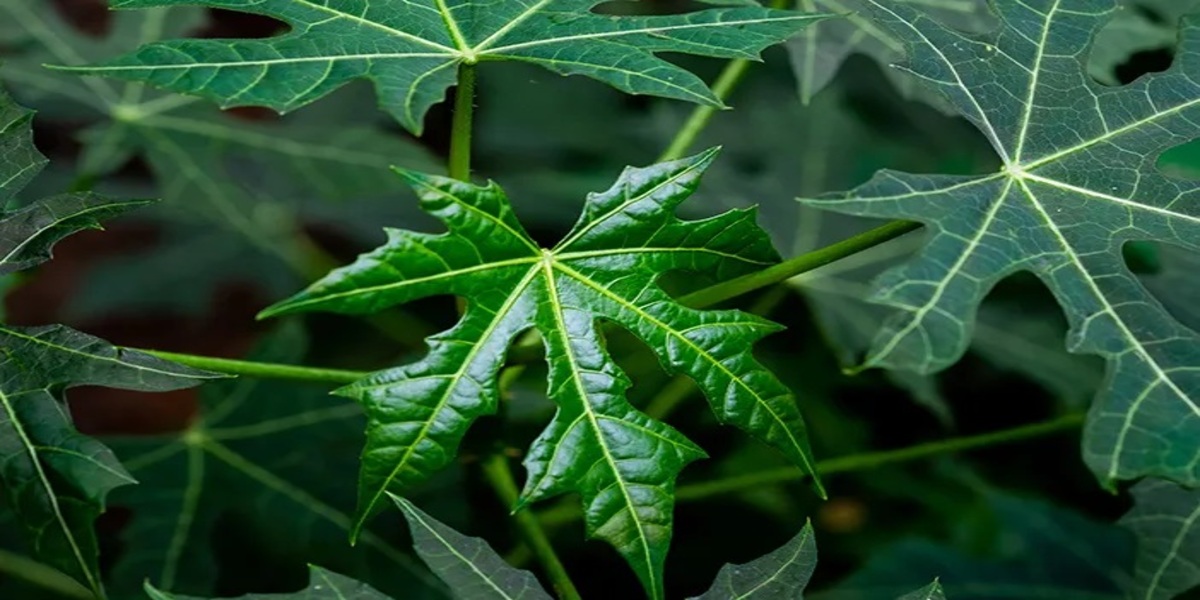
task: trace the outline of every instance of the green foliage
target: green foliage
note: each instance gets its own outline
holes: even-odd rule
[[[135,483],[108,448],[74,429],[63,396],[65,389],[86,384],[145,391],[167,391],[196,385],[211,375],[107,344],[102,340],[59,325],[29,328],[0,325],[0,454],[3,458],[2,480],[7,504],[24,526],[34,555],[82,582],[97,594],[103,594],[92,522],[105,508],[106,497],[114,488]],[[98,220],[146,203],[112,200],[92,194],[74,194],[40,200],[26,209],[2,215],[0,224],[0,274],[8,274],[49,260],[51,247],[62,238],[79,230],[98,227]],[[46,160],[31,146],[31,113],[19,108],[0,90],[0,200],[7,204],[41,169]]]
[[[609,191],[590,195],[576,226],[553,249],[540,248],[521,227],[498,185],[479,187],[447,178],[403,172],[420,196],[423,208],[446,224],[449,233],[437,236],[390,229],[388,244],[335,271],[300,294],[265,311],[266,317],[316,309],[361,315],[433,295],[451,294],[468,299],[466,312],[456,327],[430,339],[430,354],[416,363],[379,373],[337,392],[366,405],[369,423],[359,487],[359,524],[381,508],[387,491],[402,493],[448,463],[473,419],[496,412],[499,395],[496,379],[509,345],[524,330],[534,327],[544,340],[550,368],[548,395],[559,406],[552,423],[533,443],[525,462],[529,475],[520,505],[573,491],[583,495],[589,535],[608,540],[629,561],[652,596],[661,597],[663,565],[670,540],[674,479],[685,466],[705,453],[672,428],[634,409],[623,396],[629,382],[608,356],[597,333],[597,318],[620,324],[654,349],[666,370],[690,376],[705,393],[719,418],[774,446],[809,474],[812,462],[802,421],[791,392],[749,354],[750,344],[777,329],[767,321],[736,311],[697,311],[674,302],[654,284],[658,274],[676,269],[707,273],[720,280],[748,273],[778,260],[765,234],[754,225],[754,211],[733,211],[702,221],[684,222],[673,211],[694,189],[717,152],[709,151],[691,158],[627,171]]]
[[[589,598],[808,599],[1185,598],[1199,590],[1200,282],[1199,2],[1187,0],[699,0],[704,3],[580,0],[126,0],[76,2],[0,0],[0,79],[32,114],[0,96],[0,293],[0,598],[102,600],[197,598]],[[128,349],[47,321],[69,323],[126,343],[250,355],[245,359]],[[203,384],[200,390],[143,398],[79,386],[158,391]],[[60,240],[103,223],[112,231]],[[435,106],[457,85],[453,109]],[[472,171],[505,183],[475,185]]]
[[[145,81],[177,92],[202,95],[227,106],[257,105],[287,112],[316,100],[353,79],[366,78],[375,85],[382,106],[406,128],[419,136],[426,113],[455,82],[458,66],[493,61],[518,61],[536,64],[564,75],[583,74],[633,94],[648,94],[720,106],[721,102],[696,75],[653,56],[659,52],[680,52],[705,56],[754,58],[763,48],[788,37],[821,17],[756,8],[715,9],[668,17],[604,17],[589,11],[599,0],[519,0],[498,5],[479,2],[357,1],[337,5],[278,0],[248,4],[235,0],[206,0],[207,6],[252,12],[283,20],[293,32],[265,41],[188,40],[150,44],[133,53],[90,67],[72,68],[75,72]],[[189,4],[194,0],[117,0],[112,6],[126,9]]]
[[[1125,265],[1120,251],[1126,242],[1158,241],[1200,252],[1200,214],[1195,209],[1196,184],[1167,177],[1154,168],[1155,153],[1200,133],[1190,122],[1200,105],[1194,98],[1200,91],[1187,71],[1198,54],[1194,29],[1186,26],[1178,61],[1171,70],[1116,89],[1089,81],[1081,55],[1116,4],[1064,0],[1030,5],[1001,3],[997,7],[1005,26],[982,41],[939,26],[906,7],[873,3],[872,17],[910,45],[909,69],[937,89],[985,134],[1005,165],[998,173],[971,178],[884,172],[851,193],[804,201],[809,204],[856,215],[917,220],[937,227],[917,259],[884,275],[876,284],[876,300],[898,309],[878,335],[866,365],[932,372],[953,363],[967,347],[978,302],[1001,278],[1021,270],[1036,273],[1056,296],[1071,323],[1070,350],[1105,356],[1111,380],[1092,411],[1085,442],[1085,460],[1105,483],[1153,474],[1193,485],[1200,482],[1200,413],[1195,363],[1200,357],[1200,339],[1163,310]]]

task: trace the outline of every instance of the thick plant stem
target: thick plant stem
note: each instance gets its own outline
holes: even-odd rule
[[[463,63],[459,67],[451,134],[448,176],[463,181],[470,181],[472,132],[474,111],[476,73],[475,65]]]
[[[0,572],[12,577],[24,580],[39,587],[52,592],[64,598],[71,598],[79,600],[95,600],[98,596],[58,570],[15,553],[0,549]]]
[[[1004,430],[925,443],[899,449],[857,454],[819,461],[815,468],[816,474],[823,475],[860,471],[952,453],[1017,442],[1077,429],[1083,424],[1086,416],[1082,413],[1073,413],[1052,420],[1020,426]],[[681,501],[693,501],[765,485],[802,480],[806,476],[795,468],[788,467],[706,482],[680,486],[676,492],[676,498]]]
[[[142,349],[130,349],[195,368],[225,374],[260,378],[342,384],[352,383],[367,376],[371,372],[319,368],[220,358]]]
[[[518,510],[513,515],[522,539],[531,549],[545,570],[558,596],[564,600],[580,600],[579,594],[551,544],[536,516],[528,510]],[[492,455],[483,462],[483,473],[505,506],[511,509],[518,501],[519,493],[515,479],[507,460],[502,454],[497,453]]]

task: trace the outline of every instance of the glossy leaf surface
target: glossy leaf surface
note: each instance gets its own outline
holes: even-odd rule
[[[1005,166],[995,174],[973,177],[915,175],[886,171],[853,192],[803,201],[810,205],[862,216],[923,221],[935,232],[917,258],[877,279],[875,299],[897,310],[876,339],[866,365],[933,372],[954,363],[967,347],[978,303],[999,280],[1018,271],[1032,271],[1051,289],[1070,321],[1069,346],[1073,352],[1099,354],[1108,360],[1110,383],[1096,401],[1086,430],[1084,455],[1091,468],[1105,483],[1152,474],[1194,484],[1200,480],[1200,337],[1173,319],[1126,267],[1120,250],[1127,241],[1160,241],[1200,252],[1200,188],[1193,182],[1169,178],[1154,166],[1160,151],[1200,135],[1200,84],[1195,83],[1200,59],[1200,37],[1195,26],[1186,26],[1176,64],[1167,72],[1149,75],[1126,87],[1105,87],[1090,80],[1085,67],[1088,45],[1115,8],[1115,2],[1083,0],[996,3],[1003,26],[984,40],[947,29],[900,4],[872,2],[871,17],[909,45],[909,69],[936,89],[985,134]]]
[[[632,94],[648,94],[719,106],[722,102],[692,73],[656,57],[657,52],[678,52],[705,56],[754,58],[766,46],[778,43],[821,17],[757,7],[705,10],[673,16],[615,17],[591,12],[599,0],[515,0],[498,4],[473,0],[357,0],[335,3],[315,3],[298,0],[268,0],[251,3],[235,0],[115,0],[114,8],[128,9],[193,4],[255,13],[279,19],[292,27],[290,33],[265,40],[184,40],[156,43],[97,66],[71,69],[84,74],[112,76],[148,82],[177,92],[200,95],[226,106],[259,105],[285,112],[318,99],[354,79],[369,79],[376,87],[382,106],[410,131],[420,134],[427,109],[441,100],[455,82],[459,65],[490,61],[517,61],[537,64],[563,75],[582,74]]]
[[[695,600],[769,600],[779,598],[801,599],[817,563],[817,552],[811,524],[806,524],[802,531],[780,548],[750,562],[738,565],[727,564],[721,568],[711,588]]]
[[[812,463],[804,426],[791,392],[750,355],[751,345],[778,326],[737,311],[699,311],[677,304],[655,284],[658,275],[671,270],[697,271],[719,280],[751,272],[778,260],[765,234],[754,223],[754,211],[733,211],[706,220],[685,222],[673,216],[675,208],[695,189],[716,151],[645,168],[629,168],[610,190],[590,195],[575,228],[552,249],[540,248],[522,229],[499,186],[480,187],[440,177],[403,172],[421,196],[422,207],[445,223],[450,231],[439,236],[389,229],[389,243],[334,272],[305,291],[265,311],[268,316],[313,310],[365,314],[428,296],[452,294],[467,299],[466,313],[456,327],[429,339],[430,351],[421,361],[375,374],[338,392],[361,401],[370,419],[359,488],[359,524],[382,507],[388,491],[401,494],[453,460],[464,432],[477,417],[496,412],[498,397],[496,377],[511,341],[531,327],[542,335],[549,359],[549,395],[559,408],[551,423],[534,442],[525,461],[528,473],[522,504],[574,491],[583,495],[588,535],[608,540],[630,562],[653,598],[662,597],[662,569],[671,533],[674,478],[685,466],[705,453],[674,429],[635,410],[624,398],[629,381],[608,356],[597,330],[600,318],[628,329],[657,353],[666,371],[691,376],[705,393],[720,421],[736,425],[776,448],[808,473]]]

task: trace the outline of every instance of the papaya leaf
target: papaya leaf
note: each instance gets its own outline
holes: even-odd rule
[[[551,598],[542,588],[533,574],[510,566],[482,539],[467,537],[433,518],[405,499],[392,495],[393,499],[407,519],[417,552],[434,573],[453,590],[458,600],[547,600]]]
[[[237,597],[243,600],[389,600],[389,598],[366,584],[310,564],[310,583],[306,589],[294,593],[282,594],[250,594]],[[147,595],[151,600],[205,600],[198,597],[175,595],[158,589],[146,581],[144,588]]]
[[[1174,48],[1178,38],[1180,20],[1183,16],[1200,10],[1200,3],[1196,0],[1122,0],[1121,7],[1110,23],[1097,34],[1089,62],[1089,72],[1098,81],[1112,86],[1118,83],[1117,68],[1132,58],[1136,53]]]
[[[95,385],[140,391],[164,391],[194,386],[213,376],[135,352],[116,348],[99,339],[61,326],[22,328],[0,325],[0,457],[0,476],[7,502],[25,528],[34,556],[76,579],[102,597],[93,520],[105,509],[105,498],[112,489],[135,482],[108,448],[74,429],[63,395],[68,388],[81,385]],[[142,205],[146,202],[113,200],[90,194],[75,194],[37,201],[26,209],[0,215],[0,275],[48,261],[52,244],[75,231],[98,227],[98,219]],[[5,205],[44,167],[45,159],[32,146],[31,113],[19,107],[0,89],[0,205]]]
[[[610,190],[588,196],[581,218],[567,236],[550,250],[539,247],[524,231],[498,185],[480,187],[442,177],[402,172],[418,192],[424,209],[447,224],[449,232],[440,236],[388,229],[388,244],[337,270],[294,297],[265,310],[263,317],[318,309],[358,315],[429,296],[449,294],[467,298],[466,314],[454,328],[429,339],[430,352],[418,362],[378,373],[337,391],[364,404],[369,421],[359,486],[358,526],[382,507],[388,491],[401,494],[450,462],[467,428],[476,417],[496,412],[499,392],[495,380],[511,341],[530,327],[543,337],[549,366],[549,395],[558,407],[553,421],[533,443],[525,462],[529,474],[520,505],[573,491],[583,495],[588,535],[609,541],[630,562],[651,597],[662,598],[662,570],[671,533],[674,482],[679,471],[705,453],[674,429],[635,410],[624,397],[629,381],[607,354],[597,330],[598,318],[625,327],[654,350],[667,371],[692,377],[707,396],[719,420],[734,424],[783,452],[794,463],[811,474],[812,460],[803,423],[791,392],[751,356],[751,344],[778,328],[769,322],[737,311],[699,311],[677,304],[655,284],[659,274],[674,270],[699,271],[723,279],[754,271],[779,260],[767,237],[754,223],[754,210],[739,210],[701,221],[679,221],[673,211],[695,188],[717,151],[711,150],[683,160],[627,170]]]
[[[780,548],[750,562],[739,565],[727,564],[722,567],[709,590],[695,600],[767,600],[779,598],[801,599],[817,563],[817,552],[811,524],[807,522],[801,532]]]
[[[1117,481],[1151,474],[1194,485],[1200,478],[1200,338],[1169,315],[1126,266],[1121,251],[1127,241],[1156,241],[1200,252],[1200,214],[1197,183],[1170,178],[1156,169],[1157,154],[1200,134],[1192,119],[1200,115],[1200,85],[1194,82],[1200,56],[1198,28],[1186,21],[1178,59],[1171,69],[1120,87],[1104,87],[1087,76],[1085,61],[1091,39],[1117,6],[1112,0],[999,1],[994,5],[1004,26],[983,37],[948,30],[906,6],[871,1],[870,17],[908,45],[910,60],[906,68],[937,89],[985,134],[1005,166],[997,173],[981,176],[916,175],[886,171],[850,193],[800,200],[809,205],[861,216],[915,220],[928,224],[931,235],[918,257],[878,278],[874,299],[897,310],[878,335],[864,366],[934,372],[955,362],[968,346],[979,301],[1001,278],[1019,271],[1031,271],[1046,284],[1062,306],[1070,324],[1069,349],[1106,358],[1109,383],[1095,402],[1085,432],[1085,461],[1107,486]]]
[[[1133,585],[1129,597],[1144,600],[1169,600],[1200,584],[1200,567],[1195,559],[1200,553],[1200,491],[1187,489],[1162,480],[1144,480],[1132,488],[1135,505],[1133,510],[1121,519],[1120,523],[1132,531],[1137,539],[1137,551]]]
[[[131,510],[132,518],[122,533],[129,545],[112,567],[110,588],[131,596],[147,581],[164,590],[199,595],[214,593],[220,555],[214,542],[230,528],[218,526],[222,519],[237,518],[241,533],[265,542],[282,563],[320,563],[389,590],[404,590],[407,598],[445,598],[445,592],[411,555],[388,543],[392,529],[375,528],[362,532],[359,545],[351,549],[345,542],[352,516],[356,446],[360,444],[363,419],[361,406],[333,403],[321,386],[247,379],[213,382],[201,388],[199,409],[185,430],[160,434],[105,439],[141,484],[115,493],[111,504]],[[300,362],[307,346],[302,330],[285,326],[265,339],[252,354],[255,361]]]
[[[0,27],[0,40],[7,60],[0,77],[14,86],[19,99],[40,111],[41,117],[84,127],[79,135],[83,146],[76,177],[83,182],[107,177],[137,157],[149,166],[155,183],[152,193],[166,201],[136,217],[153,221],[165,230],[160,243],[137,255],[106,260],[84,282],[85,293],[73,295],[67,310],[82,317],[150,309],[201,312],[219,284],[233,280],[251,280],[273,299],[280,297],[303,281],[307,253],[293,241],[299,226],[312,221],[370,244],[377,241],[379,216],[401,218],[393,198],[407,188],[386,170],[393,163],[434,171],[438,168],[430,153],[407,137],[386,132],[367,116],[373,114],[361,94],[339,97],[340,102],[280,119],[249,119],[220,111],[195,98],[162,93],[139,83],[104,80],[45,70],[44,63],[75,64],[115,56],[164,37],[183,36],[207,24],[204,8],[180,7],[113,13],[110,31],[101,37],[88,36],[61,19],[53,4],[37,0],[7,0],[0,4],[0,19],[13,27]],[[186,271],[176,268],[180,254],[192,265]],[[111,186],[111,177],[97,185]]]
[[[458,66],[490,61],[520,61],[539,65],[563,75],[582,74],[632,94],[648,94],[722,107],[722,103],[696,75],[654,56],[660,52],[678,52],[705,56],[753,58],[765,47],[780,42],[823,16],[752,7],[702,10],[681,15],[618,17],[590,12],[602,0],[515,0],[499,4],[472,0],[355,0],[334,5],[293,0],[271,0],[249,3],[239,0],[115,0],[110,4],[117,9],[149,8],[191,4],[254,13],[278,19],[290,25],[291,33],[263,40],[180,40],[149,44],[132,53],[90,67],[66,67],[80,74],[110,76],[151,83],[180,93],[195,94],[219,102],[223,107],[253,105],[288,111],[318,99],[354,79],[368,79],[376,86],[382,107],[411,132],[420,135],[425,114],[455,82]]]

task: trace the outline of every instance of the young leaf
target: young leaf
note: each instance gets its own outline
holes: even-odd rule
[[[722,279],[754,271],[778,260],[766,236],[755,224],[753,210],[732,211],[707,220],[684,222],[673,211],[693,191],[716,152],[712,150],[687,159],[627,171],[609,191],[589,195],[581,218],[566,238],[551,249],[540,248],[522,229],[498,185],[480,187],[446,178],[403,172],[420,195],[423,208],[446,223],[450,232],[438,236],[388,229],[388,244],[335,271],[303,292],[265,311],[264,316],[317,310],[364,314],[427,296],[451,294],[467,298],[467,311],[456,327],[429,339],[430,352],[419,362],[381,372],[337,392],[358,399],[367,409],[369,424],[360,477],[358,526],[381,507],[387,491],[402,493],[449,463],[473,419],[497,411],[497,375],[510,342],[524,330],[534,327],[545,341],[550,372],[549,395],[559,408],[548,428],[535,441],[525,462],[529,472],[521,504],[573,491],[583,495],[588,535],[608,540],[632,564],[652,598],[662,597],[662,568],[671,533],[674,479],[686,464],[705,454],[670,426],[648,418],[627,403],[624,393],[629,383],[604,350],[595,322],[600,318],[628,329],[652,348],[668,371],[691,376],[705,393],[720,421],[735,424],[781,451],[810,474],[812,461],[801,416],[788,389],[752,357],[751,344],[778,328],[769,322],[735,311],[698,311],[677,304],[654,284],[659,275],[670,270],[701,271]]]
[[[237,597],[243,600],[390,600],[389,598],[366,584],[310,564],[310,584],[305,590],[287,594],[251,594]],[[174,595],[157,589],[147,581],[144,587],[146,593],[151,600],[206,600],[196,597]]]
[[[74,430],[62,393],[68,388],[81,385],[100,385],[130,390],[165,391],[196,385],[211,375],[131,351],[115,348],[103,341],[62,326],[16,328],[0,325],[0,454],[4,459],[0,475],[7,501],[27,531],[34,554],[43,561],[82,582],[98,595],[103,593],[98,571],[96,539],[91,527],[96,516],[104,510],[106,495],[114,488],[134,482],[106,447]],[[0,275],[47,261],[52,244],[70,233],[98,225],[96,220],[145,203],[109,200],[90,194],[60,196],[38,202],[26,209],[0,217]],[[18,107],[0,90],[0,205],[6,204],[44,167],[45,159],[32,147],[31,113]]]
[[[810,205],[862,216],[909,219],[929,223],[932,234],[919,257],[878,279],[876,300],[899,310],[879,334],[865,365],[933,372],[955,362],[968,345],[976,306],[999,279],[1023,269],[1037,274],[1055,295],[1071,322],[1070,350],[1101,355],[1109,361],[1110,384],[1097,400],[1084,436],[1086,462],[1104,482],[1153,474],[1191,484],[1200,483],[1200,369],[1200,337],[1172,319],[1125,266],[1120,249],[1126,241],[1162,241],[1200,252],[1200,215],[1197,184],[1169,178],[1155,168],[1157,153],[1200,134],[1193,120],[1200,115],[1200,84],[1195,83],[1200,44],[1196,26],[1187,25],[1176,66],[1121,88],[1105,87],[1087,77],[1084,62],[1091,38],[1115,8],[1113,0],[1003,0],[994,4],[1004,26],[986,37],[970,36],[941,27],[907,6],[870,0],[872,18],[908,45],[911,71],[936,88],[985,134],[1004,164],[1000,173],[975,177],[913,175],[886,171],[850,193],[802,201]]]
[[[1134,509],[1121,519],[1120,523],[1133,531],[1137,539],[1137,555],[1134,581],[1129,597],[1143,600],[1168,600],[1200,584],[1200,565],[1196,562],[1200,553],[1200,491],[1187,489],[1162,480],[1145,480],[1132,488],[1135,504]]]
[[[471,0],[358,0],[329,4],[290,0],[113,0],[112,7],[123,9],[196,4],[264,15],[287,22],[292,32],[264,40],[181,40],[149,44],[130,54],[89,67],[69,67],[74,72],[143,81],[181,93],[196,94],[219,102],[222,106],[261,105],[285,112],[316,100],[356,78],[373,81],[383,107],[409,130],[420,135],[426,111],[440,100],[455,82],[458,67],[485,61],[520,61],[539,65],[563,75],[582,74],[633,94],[648,94],[720,106],[720,100],[692,73],[654,56],[658,52],[679,52],[706,56],[754,58],[763,48],[783,40],[822,17],[754,7],[704,10],[681,15],[615,18],[589,11],[602,0],[516,0],[500,3]]]
[[[695,600],[769,600],[784,598],[800,600],[817,564],[817,552],[811,524],[807,522],[800,533],[783,546],[768,554],[742,565],[727,564],[722,567],[709,590]]]
[[[455,597],[461,600],[533,600],[550,599],[533,574],[510,566],[483,539],[467,537],[431,517],[406,500],[395,495],[391,496],[407,519],[417,552],[434,573],[454,591]]]
[[[219,553],[220,519],[235,515],[252,530],[245,533],[275,548],[279,556],[295,562],[319,562],[348,575],[369,580],[384,589],[407,590],[407,598],[445,598],[445,592],[410,554],[393,546],[379,529],[362,532],[360,545],[350,549],[345,542],[352,519],[355,455],[364,420],[360,406],[334,403],[320,386],[247,379],[213,382],[200,390],[200,406],[186,429],[165,434],[111,438],[106,440],[141,485],[115,492],[111,504],[129,509],[133,516],[122,534],[128,545],[112,567],[110,587],[117,593],[133,594],[146,580],[163,590],[202,595],[216,591]],[[293,363],[303,360],[307,344],[300,328],[283,326],[260,344],[251,357],[256,360]]]

